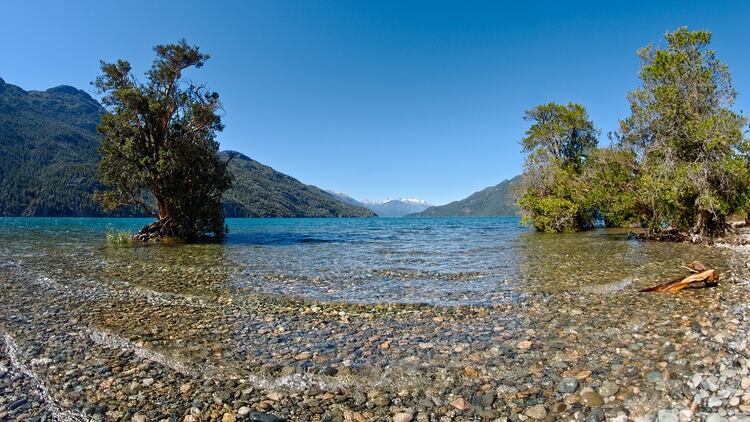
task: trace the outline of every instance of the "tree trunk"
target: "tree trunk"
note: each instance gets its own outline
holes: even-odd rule
[[[174,207],[172,203],[168,200],[161,196],[157,196],[158,220],[170,219],[174,217]]]

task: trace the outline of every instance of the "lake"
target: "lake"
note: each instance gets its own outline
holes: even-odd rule
[[[59,414],[62,419],[132,420],[194,417],[198,419],[244,417],[255,411],[296,420],[385,419],[404,413],[420,418],[490,419],[531,414],[540,406],[561,418],[602,413],[609,417],[655,415],[658,410],[707,412],[710,397],[725,401],[744,393],[728,386],[748,371],[740,352],[746,348],[747,252],[738,249],[628,240],[626,230],[601,230],[569,235],[541,235],[521,226],[517,218],[227,219],[230,232],[224,243],[174,246],[118,246],[105,243],[107,230],[137,231],[148,219],[0,218],[0,330],[5,342],[0,362],[0,391],[12,392],[0,401],[0,418],[14,402],[13,415]],[[683,266],[698,259],[721,273],[719,288],[688,290],[675,295],[641,293],[637,290],[687,274]],[[691,385],[694,375],[717,376],[718,390]]]

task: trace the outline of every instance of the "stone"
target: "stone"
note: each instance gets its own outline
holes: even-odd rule
[[[192,387],[193,386],[189,383],[184,383],[186,384],[182,384],[179,389],[180,393],[185,394],[186,394],[191,391]]]
[[[721,399],[717,397],[711,397],[708,399],[707,406],[710,407],[720,407],[723,403]]]
[[[536,420],[544,420],[547,416],[547,411],[544,405],[540,404],[526,408],[524,414],[530,418]]]
[[[654,383],[658,382],[663,381],[663,376],[661,372],[657,371],[653,371],[648,373],[646,377],[647,381]]]
[[[592,372],[588,370],[585,370],[581,371],[575,375],[575,378],[580,381],[584,380],[589,377],[591,376]]]
[[[312,353],[305,351],[303,352],[301,352],[296,355],[295,354],[295,359],[298,360],[302,361],[303,360],[307,360],[311,358],[312,357]]]
[[[131,419],[131,422],[146,422],[149,420],[148,419],[145,415],[137,413],[133,415]]]
[[[147,378],[142,381],[142,385],[147,387],[152,385],[156,381],[152,378]]]
[[[414,419],[412,413],[405,412],[401,412],[395,414],[392,419],[393,422],[410,422]]]
[[[671,410],[665,409],[663,409],[658,412],[657,419],[658,422],[679,422],[679,419],[677,415]]]
[[[250,412],[247,416],[250,422],[285,422],[285,420],[281,418],[275,416],[271,414],[260,412]]]
[[[558,383],[557,387],[557,391],[563,393],[571,393],[575,391],[578,387],[578,380],[573,377],[565,377]]]
[[[222,417],[222,422],[235,422],[236,420],[236,418],[234,414],[230,412],[225,412]]]
[[[239,416],[243,417],[247,415],[251,412],[251,410],[250,408],[246,406],[243,406],[239,408],[237,412]]]
[[[459,410],[466,410],[470,408],[470,404],[462,397],[458,397],[450,402],[449,404],[453,407]]]
[[[464,368],[464,371],[463,371],[466,376],[471,378],[475,378],[479,376],[479,373],[476,368],[469,366],[468,366]]]
[[[723,417],[717,413],[713,413],[709,415],[705,418],[705,422],[727,422],[727,419]]]
[[[604,421],[606,417],[604,411],[598,408],[594,408],[596,409],[592,409],[592,410],[586,418],[586,422],[602,422]]]
[[[581,402],[585,405],[589,407],[597,407],[603,405],[604,403],[602,396],[598,393],[593,391],[587,391],[581,394]]]
[[[528,340],[524,340],[517,343],[517,346],[519,349],[526,350],[530,349],[532,345],[532,342]]]
[[[679,413],[679,418],[680,422],[688,422],[692,420],[693,416],[693,412],[689,409],[681,409]]]
[[[619,386],[613,382],[607,381],[602,384],[599,389],[599,393],[604,397],[609,397],[615,395],[619,390]]]

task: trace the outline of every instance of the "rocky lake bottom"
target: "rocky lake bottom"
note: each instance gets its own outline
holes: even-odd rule
[[[630,242],[624,232],[602,231],[570,236],[542,236],[518,227],[517,219],[382,219],[374,220],[230,221],[230,235],[225,244],[166,247],[124,247],[105,244],[106,228],[137,228],[141,221],[93,219],[0,219],[0,420],[249,421],[306,421],[581,420],[750,421],[750,359],[748,307],[750,249]],[[685,290],[677,294],[640,293],[641,289],[687,274],[683,265],[698,259],[720,272],[719,287]]]

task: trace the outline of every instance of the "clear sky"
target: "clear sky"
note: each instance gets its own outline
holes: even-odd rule
[[[523,160],[518,143],[527,125],[522,118],[524,110],[548,101],[584,103],[603,135],[616,128],[618,119],[627,115],[626,92],[638,85],[636,49],[651,42],[659,43],[664,33],[685,24],[692,29],[711,29],[719,58],[730,66],[739,95],[736,110],[750,110],[750,1],[587,1],[583,2],[361,1],[126,1],[48,1],[4,0],[0,5],[3,17],[0,27],[0,77],[25,89],[44,89],[64,83],[94,93],[89,83],[97,76],[99,60],[128,59],[140,75],[153,59],[152,45],[186,39],[213,56],[204,68],[190,76],[220,93],[225,109],[226,130],[219,137],[223,149],[235,149],[302,181],[359,198],[420,197],[441,205],[520,173]]]

